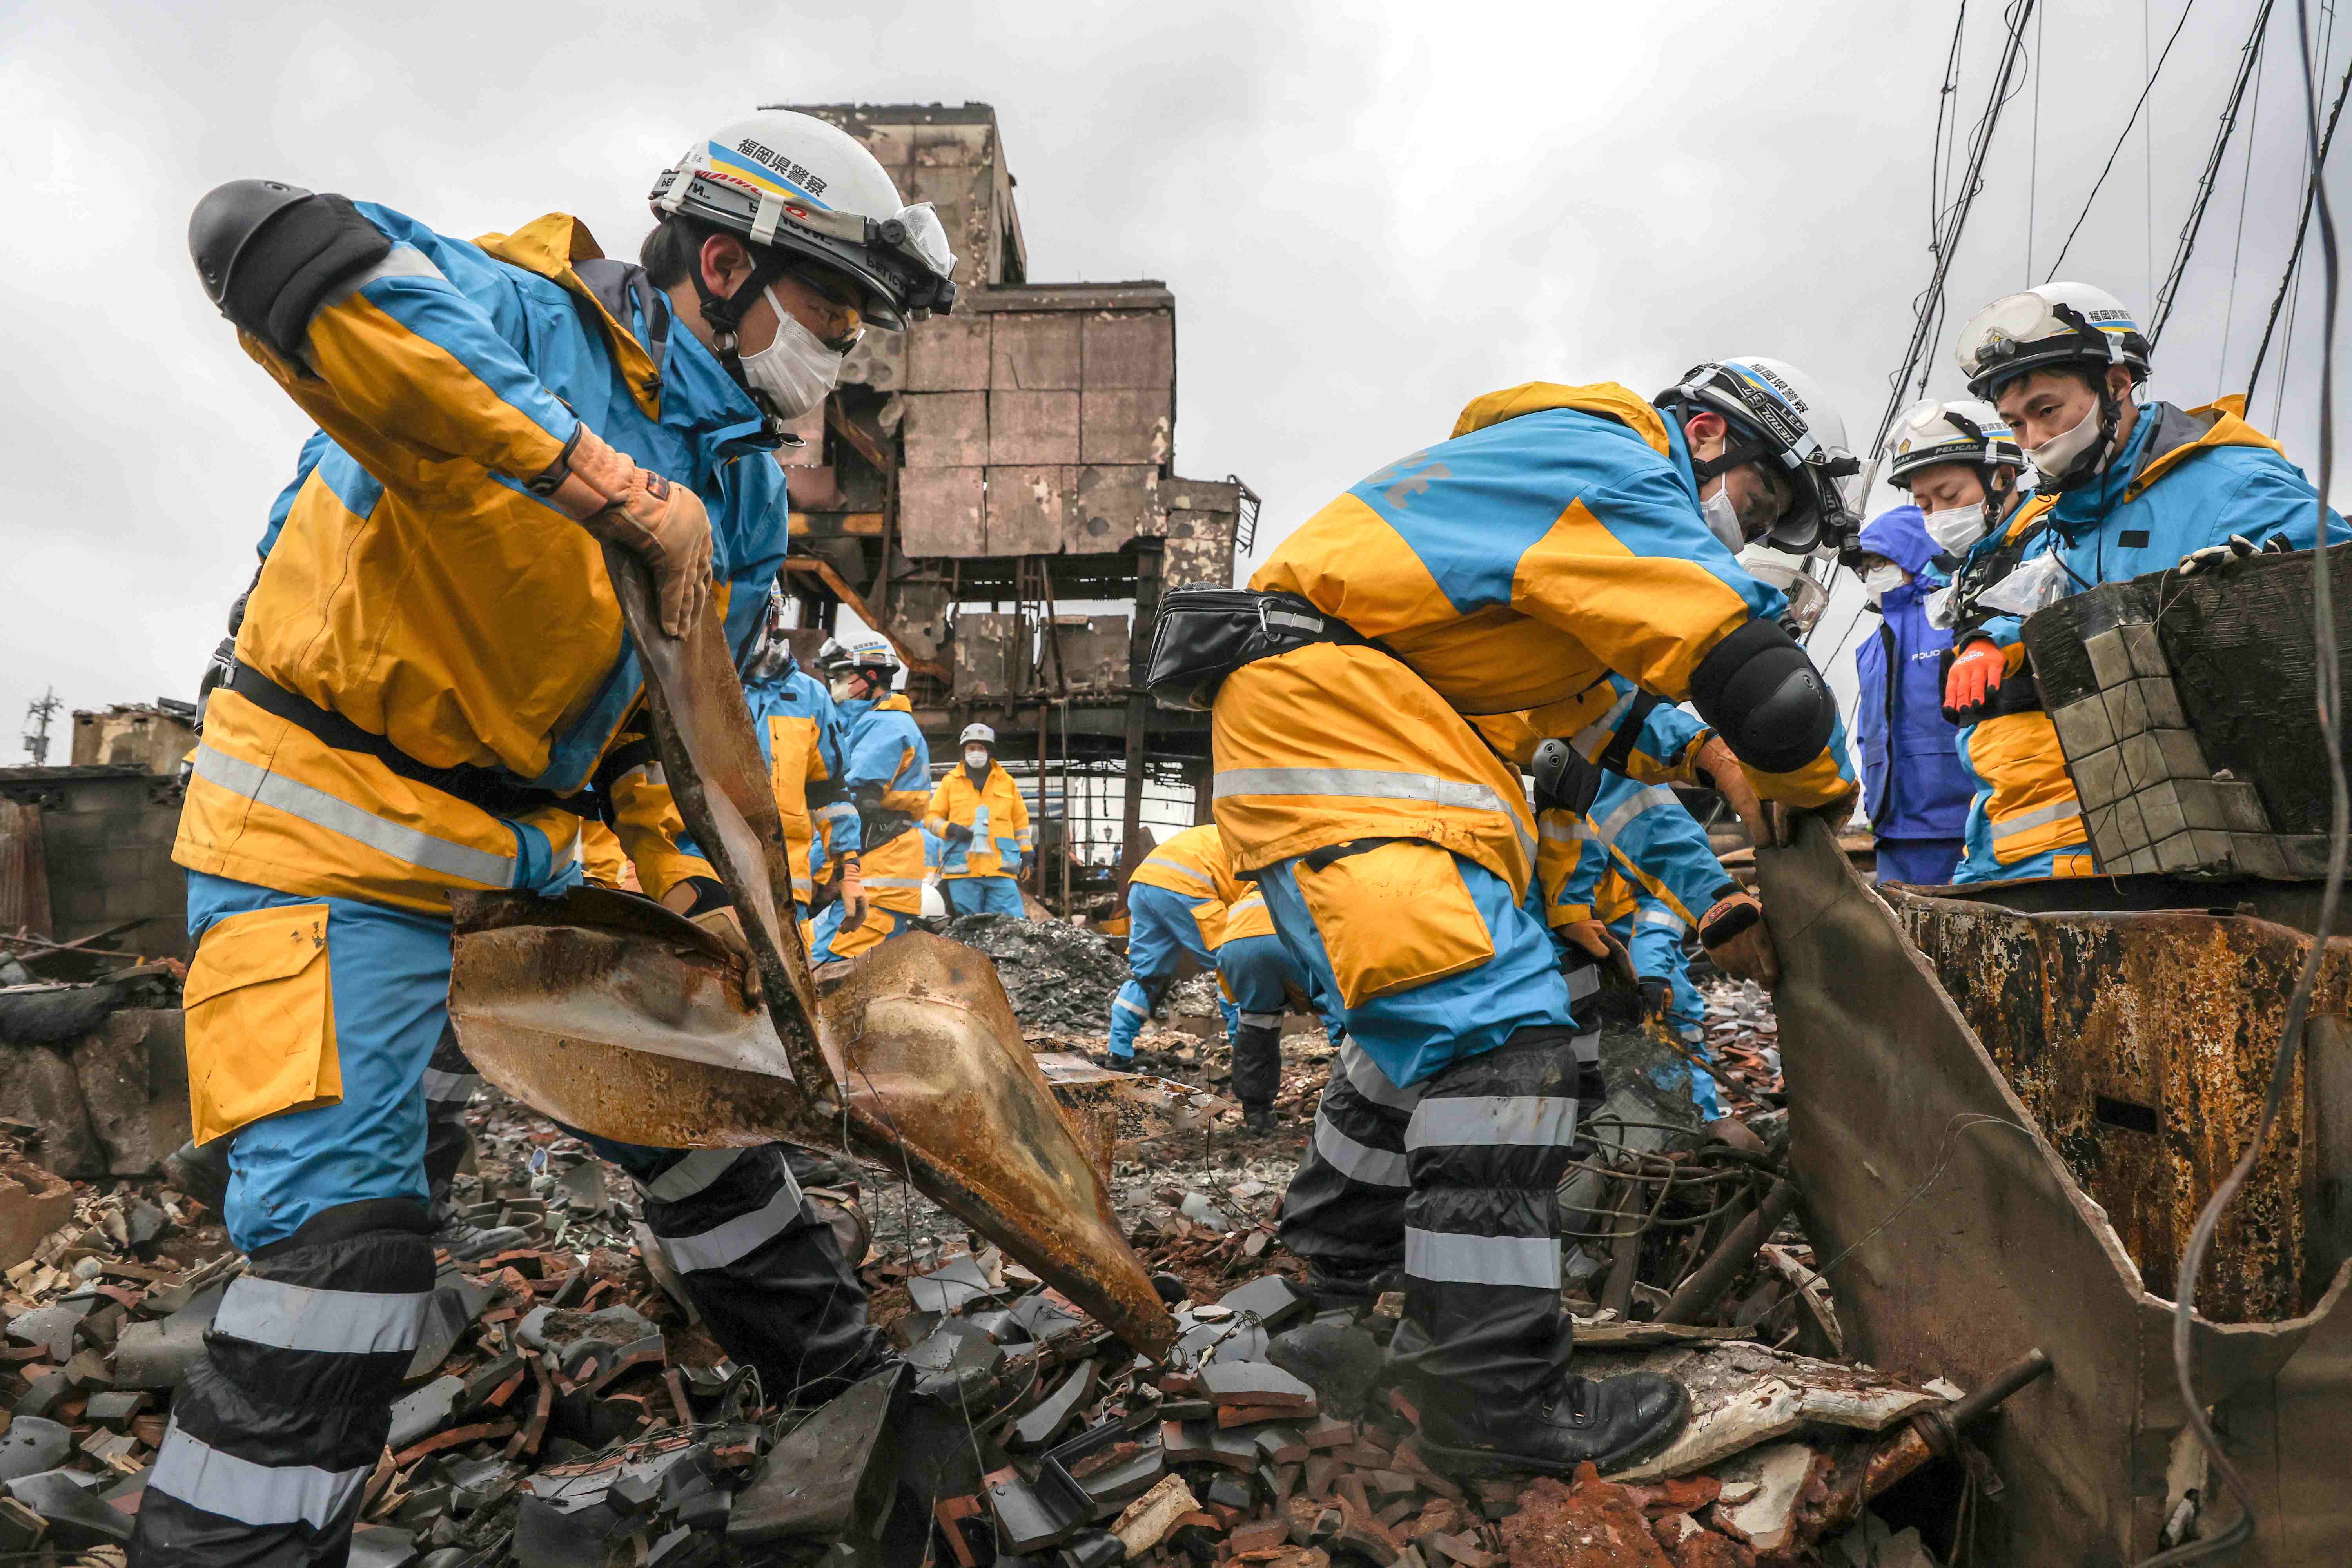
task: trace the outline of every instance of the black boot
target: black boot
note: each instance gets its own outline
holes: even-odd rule
[[[1440,1467],[1472,1472],[1522,1471],[1565,1475],[1589,1460],[1605,1471],[1643,1459],[1662,1448],[1681,1431],[1688,1416],[1688,1394],[1675,1379],[1652,1372],[1633,1372],[1605,1379],[1570,1377],[1554,1394],[1535,1408],[1481,1401],[1455,1412],[1440,1409],[1423,1410],[1419,1452]]]

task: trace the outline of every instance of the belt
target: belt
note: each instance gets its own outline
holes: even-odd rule
[[[379,735],[269,679],[250,667],[237,663],[224,684],[264,711],[295,725],[331,749],[372,757],[397,775],[450,795],[499,817],[518,817],[552,806],[586,818],[599,816],[594,793],[583,790],[569,796],[516,783],[503,770],[469,764],[436,768],[413,758]]]

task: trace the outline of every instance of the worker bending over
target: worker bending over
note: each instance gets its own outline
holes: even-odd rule
[[[2093,866],[2077,799],[2021,642],[2023,618],[2075,591],[2164,570],[2215,570],[2246,553],[2310,548],[2319,537],[2315,489],[2274,440],[2245,423],[2238,396],[2190,410],[2140,396],[2151,366],[2151,347],[2128,310],[2112,294],[2084,283],[2054,282],[1994,301],[1961,329],[1955,353],[1972,397],[1991,401],[2034,465],[2036,497],[1978,547],[1986,563],[2017,563],[1975,590],[1953,632],[1956,653],[1943,695],[1948,718],[1970,729],[1962,751],[1972,773],[1990,782],[1981,825],[1973,811],[1962,881],[2090,874]],[[2328,541],[2352,537],[2330,510]],[[1993,727],[1990,721],[2023,713],[2031,722]]]
[[[1555,1194],[1574,1136],[1577,1026],[1544,924],[1525,907],[1538,841],[1519,774],[1464,715],[1546,710],[1587,759],[1605,753],[1631,705],[1612,673],[1669,702],[1691,699],[1763,796],[1800,807],[1840,807],[1853,793],[1834,701],[1780,620],[1784,600],[1738,568],[1733,552],[1766,534],[1800,552],[1853,518],[1840,420],[1799,372],[1769,359],[1703,363],[1652,403],[1621,386],[1528,384],[1474,401],[1446,440],[1406,456],[1350,489],[1284,540],[1250,584],[1267,597],[1232,610],[1164,605],[1154,689],[1213,694],[1214,809],[1239,875],[1256,878],[1282,937],[1338,1007],[1349,1037],[1284,1214],[1282,1233],[1322,1299],[1366,1299],[1400,1266],[1406,1304],[1388,1353],[1391,1373],[1421,1413],[1423,1451],[1454,1463],[1563,1471],[1584,1460],[1616,1463],[1663,1446],[1683,1424],[1687,1396],[1673,1379],[1641,1372],[1597,1382],[1570,1373]],[[1702,923],[1710,946],[1750,936],[1758,911],[1745,900]],[[1345,1138],[1345,1125],[1381,1128],[1375,1138]]]
[[[811,955],[816,963],[852,957],[906,929],[920,915],[925,864],[919,816],[928,800],[929,753],[905,695],[891,689],[902,661],[886,638],[868,634],[844,641],[827,640],[817,659],[846,730],[842,776],[846,804],[861,823],[862,866],[835,853],[825,874]]]
[[[931,795],[926,826],[941,840],[940,887],[950,915],[990,913],[1023,916],[1024,910],[1016,880],[1034,845],[1030,818],[1020,791],[1005,770],[994,762],[995,731],[983,722],[967,725],[961,736],[961,763],[942,778]]]
[[[703,614],[712,584],[782,560],[789,514],[770,421],[814,407],[863,323],[951,300],[950,261],[929,209],[904,209],[881,167],[846,134],[807,117],[771,111],[700,141],[657,183],[646,269],[604,261],[583,227],[560,214],[469,244],[385,208],[261,180],[222,185],[197,205],[190,242],[201,279],[247,349],[327,437],[251,595],[229,680],[213,693],[174,853],[189,872],[188,1069],[198,1138],[236,1131],[226,1222],[250,1265],[230,1286],[173,1409],[136,1522],[131,1554],[144,1564],[341,1561],[434,1284],[421,1079],[447,1016],[451,892],[472,889],[558,892],[578,881],[575,800],[593,779],[647,893],[741,946],[740,930],[708,863],[681,851],[679,817],[656,766],[606,767],[642,736],[641,677],[601,554],[607,542],[646,563],[665,636],[683,636]],[[887,1354],[829,1228],[813,1219],[777,1150],[663,1152],[598,1142],[641,1182],[646,1215],[716,1339],[783,1398],[840,1385]],[[730,629],[758,616],[757,601],[729,605]]]
[[[1927,598],[1947,585],[1932,563],[1938,552],[1917,505],[1891,507],[1864,525],[1849,558],[1881,623],[1856,648],[1856,735],[1865,808],[1875,841],[1876,875],[1878,881],[1935,886],[1949,883],[1958,860],[1973,787],[1955,751],[1953,728],[1941,712],[1942,668],[1950,646],[1950,634],[1927,617]]]

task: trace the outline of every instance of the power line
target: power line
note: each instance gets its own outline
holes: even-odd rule
[[[2136,126],[2189,15],[2193,12],[2195,0],[2188,0],[2168,41],[2166,48],[2148,75],[2132,112],[2110,153],[2044,282],[2054,279],[2058,267],[2063,265],[2073,240],[2078,234],[2132,129]]]
[[[2251,170],[2253,153],[2259,139],[2259,116],[2263,88],[2263,75],[2258,65],[2253,78],[2252,99],[2249,112],[2248,139],[2241,176],[2241,203],[2235,225],[2230,281],[2225,300],[2224,331],[2217,369],[2217,382],[2227,374],[2227,357],[2234,322],[2234,296],[2240,275],[2245,216],[2251,191]]]
[[[2242,53],[2239,68],[2222,110],[2220,126],[2162,288],[2156,293],[2149,335],[2151,346],[2158,340],[2175,304],[2188,261],[2192,253],[2248,89],[2259,61],[2273,0],[2263,0]],[[2244,210],[2242,193],[2241,218]]]
[[[1891,382],[1890,397],[1872,443],[1873,463],[1901,405],[1907,383],[1923,360],[1942,315],[1947,279],[1975,198],[1983,187],[1983,165],[2003,107],[2016,89],[2011,84],[2023,51],[2023,32],[2035,9],[2035,0],[2014,0],[2006,14],[2007,34],[1987,104],[1971,132],[1967,171],[1955,195],[1939,217],[1938,232],[1931,237],[1930,248],[1937,266],[1926,289],[1915,300],[1915,325],[1904,357]]]
[[[2348,63],[2311,166],[2311,172],[2294,242],[2283,279],[2273,302],[2261,342],[2248,378],[2246,398],[2251,405],[2261,371],[2290,288],[2296,277],[2311,220],[2314,203],[2319,193],[2320,179],[2345,106],[2347,92],[2352,90],[2352,63]]]

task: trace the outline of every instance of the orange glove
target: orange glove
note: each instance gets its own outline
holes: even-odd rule
[[[1760,847],[1769,842],[1769,831],[1759,797],[1731,749],[1719,736],[1710,736],[1701,748],[1694,764],[1695,773],[1720,795],[1745,826],[1751,846]]]
[[[1955,658],[1948,676],[1943,707],[1957,712],[1979,705],[2000,687],[2006,672],[2006,657],[2003,650],[1987,639],[1979,638],[1969,643]]]
[[[540,477],[532,485],[593,535],[644,558],[652,573],[664,630],[673,637],[685,637],[699,620],[711,588],[712,534],[706,510],[697,493],[636,464],[583,426],[558,468]]]
[[[1562,938],[1593,957],[1612,964],[1629,985],[1638,984],[1633,964],[1626,949],[1602,921],[1595,918],[1570,922],[1559,928]]]
[[[866,917],[868,902],[862,880],[862,865],[856,858],[845,859],[841,880],[840,899],[844,906],[843,930],[863,927]]]
[[[1762,917],[1761,903],[1754,894],[1744,889],[1721,898],[1700,919],[1697,929],[1704,951],[1727,974],[1736,979],[1753,979],[1769,990],[1776,985],[1780,973],[1776,952]]]

